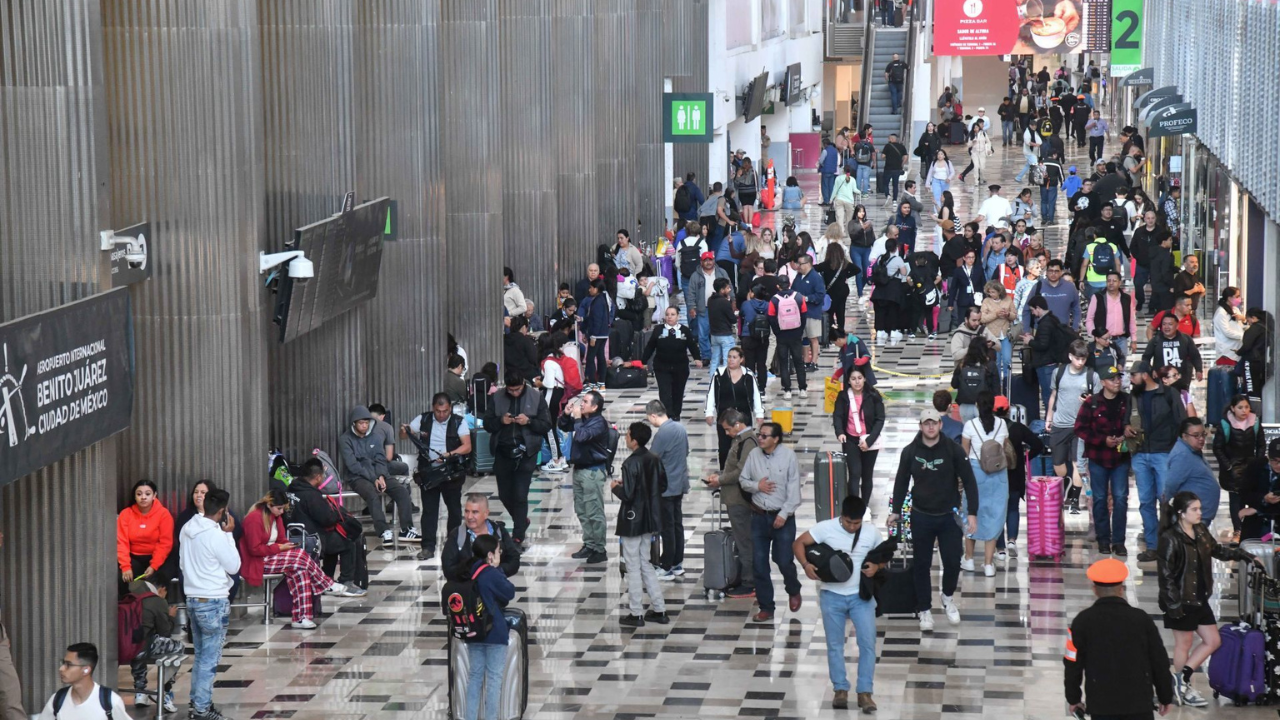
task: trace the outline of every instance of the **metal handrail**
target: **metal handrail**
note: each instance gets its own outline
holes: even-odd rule
[[[912,145],[912,139],[909,135],[914,81],[917,46],[916,38],[917,34],[917,14],[923,0],[916,0],[910,4],[910,16],[904,19],[904,24],[908,33],[908,41],[905,61],[907,65],[907,70],[904,80],[900,124],[898,135],[902,143],[910,149]],[[909,163],[910,155],[905,159]]]
[[[867,106],[871,96],[871,82],[874,59],[874,40],[875,36],[873,19],[876,14],[870,10],[870,0],[868,0],[867,10],[864,14],[864,49],[859,104],[854,130],[858,133],[867,121]]]

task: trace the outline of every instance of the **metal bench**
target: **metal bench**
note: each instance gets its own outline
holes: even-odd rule
[[[274,586],[274,582],[285,579],[283,574],[264,573],[262,587],[263,595],[261,601],[248,601],[229,604],[228,608],[249,608],[262,607],[264,612],[264,625],[270,625],[273,614],[272,602]],[[182,603],[172,603],[172,606],[177,608],[185,617],[187,609],[184,590]],[[247,598],[251,586],[242,581],[243,595]],[[171,585],[171,590],[178,583],[174,580],[174,585]],[[180,624],[185,625],[190,622],[188,621]]]

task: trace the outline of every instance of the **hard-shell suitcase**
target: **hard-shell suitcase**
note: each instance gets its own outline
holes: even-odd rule
[[[482,427],[478,427],[472,431],[471,474],[477,476],[493,473],[494,457],[491,451],[489,432]]]
[[[640,328],[634,331],[631,355],[631,360],[642,360],[643,358],[645,349],[654,332],[653,328],[647,329]]]
[[[1027,554],[1032,561],[1041,558],[1051,558],[1056,561],[1060,560],[1064,550],[1065,538],[1062,516],[1062,480],[1050,474],[1049,476],[1033,476],[1028,479],[1026,489],[1027,517]]]
[[[609,334],[609,348],[608,352],[609,358],[618,357],[628,361],[632,359],[631,355],[633,347],[634,334],[631,322],[625,319],[614,319],[613,327]]]
[[[963,122],[956,121],[949,124],[949,144],[965,144],[965,127]]]
[[[724,513],[721,507],[720,491],[715,491],[712,496],[712,530],[704,534],[704,556],[703,585],[709,600],[724,596],[724,591],[738,583],[739,560],[737,546],[732,532],[724,523]]]
[[[1218,366],[1210,368],[1207,374],[1207,386],[1206,390],[1207,408],[1206,423],[1216,427],[1224,415],[1231,397],[1235,391],[1235,377],[1232,373],[1233,368]]]
[[[1238,572],[1238,603],[1239,617],[1243,619],[1250,618],[1262,609],[1262,598],[1255,597],[1257,582],[1250,583],[1250,574],[1247,567],[1241,567]],[[1272,542],[1265,542],[1258,540],[1248,540],[1240,542],[1239,549],[1261,558],[1267,568],[1266,573],[1271,577],[1277,577],[1277,569],[1276,544]],[[1280,680],[1275,684],[1280,688]]]
[[[877,586],[875,594],[877,617],[884,614],[895,615],[915,614],[917,610],[917,600],[912,561],[906,555],[907,542],[899,541],[898,550],[882,571],[885,575],[885,581]],[[895,534],[900,537],[907,533],[900,522]]]
[[[489,391],[491,384],[486,377],[478,375],[472,378],[469,383],[469,390],[468,409],[475,418],[483,418],[488,412],[490,400]]]
[[[293,608],[293,600],[286,581],[281,580],[274,586],[272,593],[272,609],[275,616],[281,618],[291,617]],[[312,605],[313,617],[318,617],[323,614],[322,605],[322,594],[313,595]]]
[[[820,452],[815,455],[814,466],[814,490],[817,520],[822,522],[838,516],[844,500],[848,492],[846,457],[843,452]]]
[[[1209,661],[1208,674],[1209,684],[1215,695],[1225,697],[1238,706],[1261,701],[1267,696],[1266,657],[1266,639],[1264,633],[1247,623],[1228,623],[1219,628],[1221,646],[1214,652]]]
[[[520,720],[527,709],[529,680],[528,642],[529,629],[527,617],[521,609],[508,607],[502,610],[510,629],[497,717],[501,720]],[[449,689],[450,717],[456,720],[463,718],[466,712],[467,693],[470,664],[469,644],[450,636],[448,641],[449,655]],[[486,717],[483,692],[477,717]]]

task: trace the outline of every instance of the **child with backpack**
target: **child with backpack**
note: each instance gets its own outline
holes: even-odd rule
[[[515,587],[500,568],[501,548],[494,534],[478,535],[472,542],[472,557],[469,578],[455,593],[446,592],[451,601],[456,594],[467,612],[475,635],[466,639],[470,661],[466,690],[465,720],[478,720],[478,709],[484,687],[485,720],[497,720],[501,701],[501,695],[510,631],[502,610],[515,596]],[[451,630],[456,631],[458,627],[451,612]]]
[[[130,584],[129,594],[120,604],[118,613],[119,661],[130,665],[135,695],[135,706],[141,707],[153,704],[152,696],[146,692],[148,671],[152,655],[150,651],[156,637],[169,639],[174,629],[174,618],[177,608],[167,602],[170,577],[162,570],[158,570]],[[165,681],[163,700],[165,712],[177,713],[172,690],[177,673]],[[177,641],[172,641],[177,650],[182,647]]]

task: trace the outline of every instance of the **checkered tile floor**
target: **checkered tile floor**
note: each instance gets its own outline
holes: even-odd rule
[[[568,556],[580,546],[569,476],[539,476],[533,484],[531,543],[516,581],[517,600],[532,619],[529,717],[576,719],[731,717],[815,719],[846,716],[857,711],[833,711],[815,583],[805,582],[802,609],[790,614],[782,603],[774,623],[751,624],[752,600],[707,601],[701,592],[702,535],[711,528],[710,492],[696,481],[684,504],[688,546],[685,577],[666,586],[671,625],[622,630],[616,622],[626,605],[615,552],[606,565],[586,566]],[[370,556],[372,579],[368,598],[326,603],[318,631],[294,631],[282,620],[265,627],[257,614],[234,618],[214,697],[229,717],[352,720],[363,718],[445,718],[448,714],[446,626],[439,612],[439,565],[413,561],[414,547],[397,555],[376,549]],[[879,620],[875,693],[881,718],[927,720],[942,718],[1064,718],[1061,659],[1068,620],[1093,600],[1083,569],[1095,558],[1086,538],[1087,515],[1068,516],[1068,553],[1061,563],[1031,565],[1022,557],[1000,566],[994,579],[965,573],[958,596],[964,622],[955,628],[939,615],[936,632],[922,637],[913,618]],[[885,519],[887,491],[900,449],[915,435],[915,415],[942,381],[944,338],[936,341],[914,340],[876,350],[876,365],[904,375],[880,374],[889,417],[871,507],[877,523]],[[802,456],[806,485],[799,530],[813,525],[812,452],[837,447],[821,407],[820,379],[808,400],[795,399],[795,433],[789,442]],[[1140,526],[1134,492],[1129,517],[1129,600],[1156,614],[1154,567],[1139,568],[1135,560]],[[640,417],[643,403],[657,395],[655,389],[607,392],[607,417],[622,425]],[[715,461],[715,433],[695,416],[690,423],[692,472],[700,473]],[[1221,616],[1235,615],[1235,577],[1217,563],[1214,609]],[[1259,718],[1265,711],[1224,708],[1173,710],[1172,718]],[[998,177],[1011,180],[1022,163],[1018,151],[997,147]],[[962,217],[971,217],[984,194],[970,182],[956,191]],[[801,228],[818,235],[819,209],[813,206],[801,217]],[[689,402],[700,402],[706,391],[705,373],[688,390]],[[850,311],[859,333],[868,338],[868,315]],[[1064,225],[1048,229],[1050,248],[1061,248]],[[179,706],[186,706],[189,663],[178,686]],[[469,490],[496,492],[492,478],[481,478]],[[888,212],[876,201],[870,211],[879,228]],[[817,198],[816,176],[803,178],[810,197]],[[851,641],[846,648],[852,677],[857,650]],[[823,375],[829,374],[834,354],[822,357]],[[774,380],[768,406],[781,401]],[[119,687],[130,687],[127,670],[121,673]],[[1207,695],[1203,673],[1194,682]],[[764,214],[764,223],[780,222],[776,215]],[[1073,162],[1087,165],[1072,147]]]

